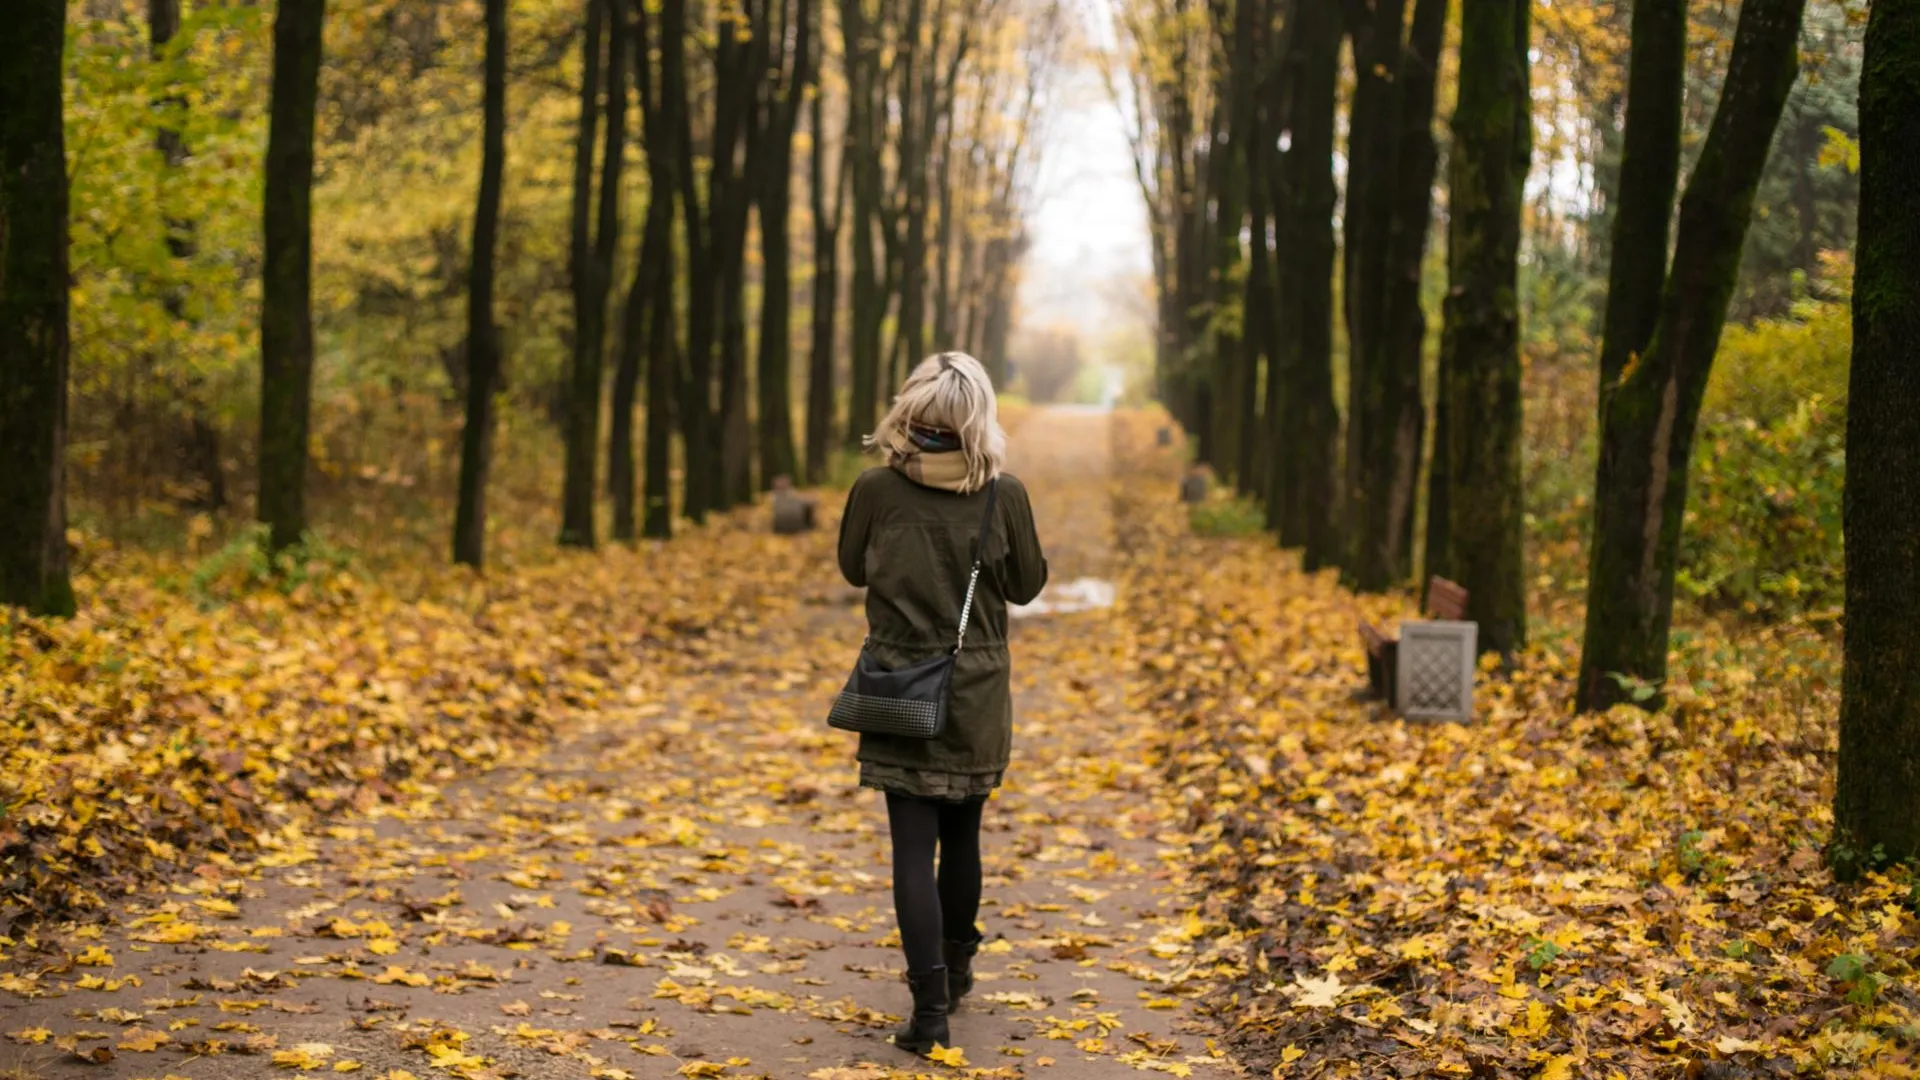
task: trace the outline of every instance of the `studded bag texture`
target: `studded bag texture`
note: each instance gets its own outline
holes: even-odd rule
[[[955,663],[963,644],[997,500],[997,479],[989,481],[985,506],[954,647],[935,656],[892,671],[881,667],[867,648],[863,647],[847,682],[828,714],[829,726],[843,730],[924,739],[936,738],[945,727],[950,687]]]

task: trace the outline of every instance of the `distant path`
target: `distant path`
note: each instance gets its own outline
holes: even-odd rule
[[[132,910],[98,942],[114,965],[44,974],[41,984],[64,992],[30,1001],[0,992],[0,1037],[0,1066],[19,1060],[41,1077],[245,1077],[326,1073],[355,1061],[361,1075],[584,1077],[758,1076],[842,1080],[945,1071],[892,1049],[884,1037],[908,1001],[893,927],[880,796],[856,788],[851,740],[820,720],[863,631],[857,607],[814,604],[728,654],[669,658],[663,694],[639,691],[544,760],[494,772],[422,806],[337,825],[310,850],[282,853],[265,867],[184,888],[168,908]],[[1107,609],[1019,620],[1015,628],[1016,746],[1008,787],[988,806],[982,981],[952,1025],[969,1064],[985,1076],[1110,1077],[1136,1069],[1224,1078],[1238,1071],[1209,1054],[1178,988],[1164,979],[1192,954],[1178,900],[1166,894],[1170,862],[1187,852],[1151,761],[1148,721],[1122,705],[1125,639]],[[1015,469],[1031,489],[1055,582],[1108,576],[1113,543],[1109,414],[1069,409],[1033,413],[1017,432]],[[84,1065],[51,1041],[80,1031],[107,1035],[74,1045],[113,1048],[112,1062]],[[824,592],[832,574],[831,527],[816,537]],[[83,977],[125,980],[117,989],[79,989]]]

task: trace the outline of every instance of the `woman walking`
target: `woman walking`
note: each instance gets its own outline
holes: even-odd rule
[[[925,360],[914,370],[869,442],[889,463],[862,473],[851,490],[841,527],[837,557],[849,583],[867,588],[867,656],[884,671],[904,668],[956,647],[944,728],[931,739],[862,732],[859,745],[860,783],[885,793],[891,840],[894,899],[913,1003],[911,1018],[894,1036],[895,1045],[921,1055],[948,1041],[949,1007],[972,988],[972,961],[982,937],[975,924],[982,883],[979,835],[984,804],[1007,768],[1012,736],[1007,604],[1032,602],[1046,582],[1047,571],[1026,489],[1003,470],[1006,448],[991,381],[977,359],[950,351]],[[980,569],[976,589],[967,588],[977,559]]]

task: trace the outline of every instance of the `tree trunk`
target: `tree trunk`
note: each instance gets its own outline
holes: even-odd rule
[[[900,281],[897,354],[900,360],[896,386],[926,352],[924,320],[927,252],[926,225],[928,183],[926,161],[931,135],[933,90],[942,23],[941,13],[937,8],[932,17],[931,47],[922,55],[920,26],[924,18],[925,0],[908,0],[908,19],[903,31],[903,74],[898,98],[903,112],[897,149],[901,214]]]
[[[650,204],[642,265],[637,274],[649,290],[648,352],[646,362],[645,507],[642,533],[651,539],[669,539],[673,530],[670,476],[675,409],[675,378],[680,369],[676,352],[675,303],[676,266],[673,231],[674,200],[685,188],[679,177],[675,120],[664,108],[665,93],[652,94],[649,79],[639,79],[645,123]],[[649,26],[645,0],[633,0],[636,55],[649,56]],[[660,65],[663,87],[666,75],[664,64]]]
[[[827,475],[835,412],[835,374],[839,228],[844,212],[849,162],[845,155],[833,182],[832,210],[828,210],[824,93],[816,89],[811,104],[810,196],[814,223],[814,275],[811,290],[812,332],[807,391],[805,480],[808,485],[823,483]],[[817,12],[823,11],[824,0],[814,0]]]
[[[859,448],[863,439],[878,423],[880,398],[881,335],[886,303],[876,263],[874,223],[880,213],[881,149],[876,129],[879,106],[875,99],[879,70],[879,48],[861,0],[842,0],[841,16],[848,87],[848,145],[853,217],[851,297],[852,303],[850,401],[846,443],[851,448]]]
[[[1920,257],[1920,210],[1912,196],[1920,187],[1920,5],[1880,0],[1869,13],[1860,96],[1860,194],[1847,436],[1845,653],[1832,856],[1836,869],[1848,875],[1880,865],[1920,860],[1920,520],[1920,410]]]
[[[791,262],[789,228],[793,165],[792,142],[809,82],[816,0],[794,0],[792,8],[794,31],[790,55],[780,64],[785,70],[785,83],[774,99],[762,147],[766,155],[761,181],[759,211],[764,273],[757,381],[759,423],[760,481],[763,488],[770,487],[776,476],[794,477],[797,465],[792,426],[791,369]]]
[[[1239,226],[1243,221],[1249,235],[1241,307],[1241,324],[1233,391],[1236,402],[1234,479],[1238,493],[1253,498],[1263,490],[1258,480],[1265,457],[1258,395],[1262,358],[1270,352],[1266,331],[1272,324],[1256,313],[1271,302],[1268,280],[1267,210],[1265,193],[1260,190],[1265,175],[1264,160],[1267,145],[1258,102],[1264,64],[1262,23],[1268,20],[1267,8],[1257,0],[1239,0],[1234,5],[1232,93],[1235,101],[1234,153],[1239,163],[1244,206],[1230,240],[1239,249]]]
[[[1391,581],[1403,580],[1412,572],[1413,530],[1424,434],[1423,359],[1427,325],[1422,307],[1422,277],[1431,221],[1437,150],[1432,129],[1437,74],[1445,33],[1448,0],[1416,0],[1411,29],[1397,77],[1397,148],[1391,186],[1391,217],[1381,284],[1384,290],[1377,356],[1387,391],[1383,416],[1391,435],[1385,465],[1386,484],[1378,533],[1386,542],[1379,565]]]
[[[613,414],[607,432],[607,492],[613,496],[613,539],[630,542],[637,534],[633,448],[633,411],[648,350],[647,326],[648,308],[659,287],[654,278],[664,273],[672,290],[673,230],[672,136],[661,129],[658,99],[654,96],[645,10],[634,0],[634,16],[627,33],[633,49],[634,87],[640,92],[640,114],[647,151],[647,204],[646,227],[621,320],[618,362],[613,375]],[[615,18],[628,0],[614,0]]]
[[[1449,471],[1448,563],[1469,594],[1468,618],[1479,624],[1479,649],[1507,655],[1524,645],[1526,636],[1521,455],[1522,411],[1517,293],[1518,253],[1531,130],[1528,88],[1528,0],[1469,0],[1463,7],[1457,104],[1453,115],[1449,186],[1448,281],[1442,363],[1449,416],[1474,420],[1450,425],[1446,465]]]
[[[1336,12],[1315,0],[1294,0],[1282,75],[1287,110],[1275,176],[1273,204],[1280,228],[1278,305],[1283,321],[1277,374],[1282,383],[1275,468],[1281,544],[1304,548],[1303,565],[1310,571],[1339,563],[1338,450],[1339,417],[1333,396],[1332,346],[1337,245],[1332,222],[1337,194],[1332,169],[1341,26]]]
[[[686,0],[661,0],[661,100],[664,122],[673,133],[676,183],[683,215],[688,287],[685,373],[678,377],[679,417],[684,456],[682,513],[699,523],[716,504],[715,466],[717,460],[712,409],[714,306],[716,298],[707,229],[696,184],[685,50],[688,35]],[[648,489],[649,521],[653,513],[654,490]],[[654,352],[651,362],[658,362],[661,354]]]
[[[1774,130],[1798,70],[1798,32],[1806,0],[1748,0],[1741,6],[1734,47],[1720,101],[1681,201],[1672,266],[1662,293],[1656,327],[1645,352],[1622,371],[1610,393],[1600,437],[1601,466],[1611,483],[1595,493],[1595,526],[1589,568],[1589,603],[1579,681],[1580,702],[1599,709],[1630,698],[1635,683],[1662,689],[1666,676],[1675,569],[1695,428],[1714,356],[1737,279],[1744,239]],[[1658,691],[1642,702],[1658,708]]]
[[[955,129],[958,121],[953,94],[948,93],[942,120],[941,161],[937,195],[938,207],[938,230],[935,240],[935,257],[934,348],[936,352],[956,349],[953,295],[954,219],[954,188],[956,180],[954,162]]]
[[[1348,131],[1349,165],[1343,211],[1342,299],[1348,343],[1348,413],[1345,468],[1348,557],[1343,565],[1345,582],[1361,591],[1381,591],[1397,581],[1396,538],[1389,530],[1394,453],[1407,404],[1384,347],[1387,257],[1392,228],[1398,147],[1397,122],[1405,0],[1376,0],[1371,4],[1348,4],[1355,79]]]
[[[721,384],[720,441],[718,450],[717,509],[728,509],[750,499],[752,491],[752,449],[755,432],[748,405],[749,395],[746,338],[745,253],[746,213],[743,205],[737,225],[726,226],[722,254],[716,260],[719,270],[721,332],[719,346],[719,369]],[[752,197],[749,191],[741,190],[729,196],[745,201]]]
[[[615,149],[624,115],[622,39],[613,0],[588,0],[583,45],[583,73],[579,97],[573,180],[570,261],[574,325],[565,428],[565,475],[563,489],[563,518],[559,541],[564,546],[592,548],[596,541],[593,475],[597,444],[605,313],[610,274],[604,271],[594,233],[593,167],[599,104],[602,34],[606,39],[608,169],[617,179],[611,190],[603,183],[601,199],[602,233],[607,232],[604,219],[609,202],[617,197],[618,154]]]
[[[1450,550],[1451,478],[1451,459],[1448,449],[1452,435],[1449,416],[1447,355],[1443,345],[1437,368],[1434,414],[1434,433],[1428,480],[1427,517],[1423,566],[1427,579],[1420,587],[1423,609],[1430,579],[1436,575],[1453,579],[1456,575]]]
[[[468,390],[453,546],[454,561],[478,568],[483,565],[486,521],[485,495],[490,469],[493,438],[493,408],[501,371],[499,335],[492,310],[498,225],[505,152],[505,115],[507,32],[506,0],[486,0],[486,28],[482,167],[475,214],[469,282],[468,325]]]
[[[1618,190],[1611,203],[1612,227],[1600,363],[1597,429],[1605,431],[1614,390],[1632,359],[1644,353],[1654,334],[1667,272],[1669,228],[1681,159],[1682,115],[1686,70],[1687,0],[1637,0],[1633,7],[1626,118]],[[1576,705],[1583,710],[1598,708],[1613,680],[1603,676],[1579,682]],[[1610,456],[1601,454],[1596,467],[1595,492],[1611,491],[1617,481]],[[1588,610],[1606,607],[1609,598],[1596,595],[1596,587],[1614,591],[1617,585],[1589,575]]]
[[[768,67],[770,28],[770,0],[750,0],[735,11],[744,18],[731,34],[722,34],[715,52],[715,132],[709,174],[709,205],[720,318],[719,371],[721,386],[720,435],[716,458],[719,468],[716,508],[730,508],[752,498],[752,449],[755,433],[749,407],[745,277],[748,228],[762,152],[759,98]]]
[[[63,123],[63,58],[66,4],[61,0],[28,0],[0,21],[0,99],[7,104],[0,112],[0,283],[0,397],[0,455],[8,464],[0,473],[0,604],[21,606],[34,615],[73,615],[76,603],[69,578],[65,515],[65,472],[69,350],[69,197]]]
[[[1233,278],[1240,255],[1239,234],[1245,223],[1243,158],[1232,135],[1222,139],[1226,125],[1218,124],[1210,162],[1218,162],[1211,184],[1213,227],[1202,231],[1209,245],[1206,301],[1208,328],[1206,335],[1212,368],[1208,383],[1210,424],[1213,430],[1211,461],[1221,479],[1237,484],[1240,443],[1242,332],[1216,318],[1228,299],[1227,282]],[[1221,88],[1230,95],[1230,86]]]
[[[321,55],[325,0],[281,0],[275,18],[269,137],[265,163],[261,316],[261,380],[258,519],[269,527],[269,546],[277,550],[297,542],[307,529],[305,496],[313,351],[311,311],[311,205],[317,84]]]

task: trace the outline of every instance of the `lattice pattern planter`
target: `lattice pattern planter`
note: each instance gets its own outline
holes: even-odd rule
[[[1412,720],[1471,720],[1477,651],[1477,625],[1472,622],[1432,621],[1409,621],[1401,623],[1397,655],[1396,700],[1400,714]]]

